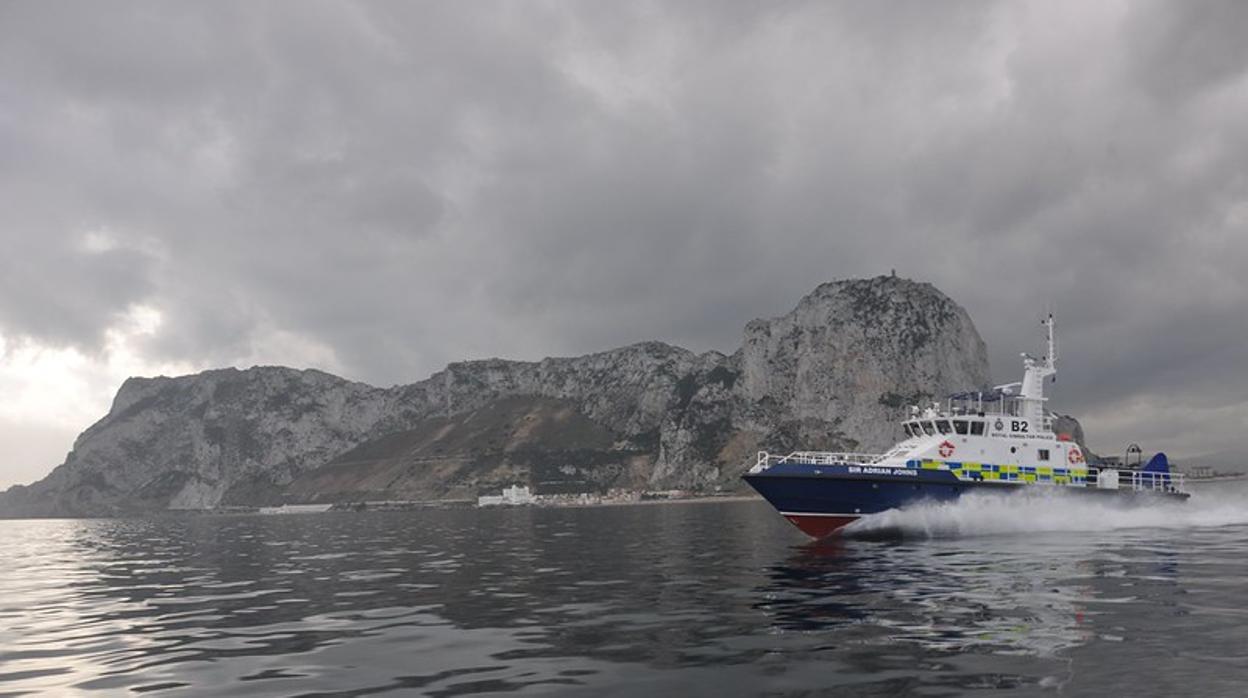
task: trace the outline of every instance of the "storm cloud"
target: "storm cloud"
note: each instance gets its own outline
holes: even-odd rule
[[[1187,454],[1243,447],[1248,412],[1248,6],[1231,1],[1180,3],[749,3],[701,2],[639,3],[101,3],[15,2],[0,5],[0,204],[0,369],[24,351],[71,351],[91,365],[160,370],[269,362],[318,367],[381,385],[414,381],[458,358],[566,356],[655,338],[695,349],[733,351],[748,319],[784,313],[821,281],[890,272],[933,283],[968,309],[991,348],[994,374],[1002,382],[1018,379],[1020,350],[1039,350],[1041,312],[1057,310],[1063,360],[1053,407],[1082,417],[1094,445],[1114,451],[1128,438]],[[4,435],[86,426],[26,413],[0,415]],[[62,394],[101,413],[116,380],[86,395]],[[127,362],[117,365],[118,337],[126,337]],[[124,334],[142,316],[145,331]]]

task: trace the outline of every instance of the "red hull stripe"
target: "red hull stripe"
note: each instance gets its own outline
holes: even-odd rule
[[[861,515],[853,514],[819,513],[794,513],[780,512],[785,518],[805,533],[816,538],[823,538],[858,519]]]

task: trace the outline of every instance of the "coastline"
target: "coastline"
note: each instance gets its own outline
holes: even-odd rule
[[[1195,478],[1188,476],[1185,481],[1189,485],[1196,485],[1204,483],[1235,481],[1248,479],[1248,473],[1228,473],[1205,477]]]
[[[676,504],[681,503],[700,504],[720,502],[732,502],[765,501],[761,495],[753,494],[732,494],[730,495],[697,495],[693,496],[651,499],[596,501],[598,502],[542,503],[521,506],[533,506],[541,508],[613,507],[618,506],[649,505]]]
[[[543,508],[585,508],[677,504],[702,504],[706,503],[764,501],[762,497],[755,494],[740,493],[723,495],[698,495],[645,499],[606,499],[547,501],[481,506],[470,500],[402,500],[343,502],[326,505],[293,504],[288,506],[253,507],[233,506],[210,509],[169,509],[88,516],[14,516],[0,514],[0,521],[47,520],[59,519],[65,520],[123,519],[177,516],[290,516],[332,513],[352,513],[444,508],[480,509]]]

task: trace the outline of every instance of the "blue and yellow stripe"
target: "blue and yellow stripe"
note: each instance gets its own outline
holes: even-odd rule
[[[1061,468],[1049,466],[1022,466],[1015,464],[994,464],[975,462],[964,462],[924,459],[908,461],[907,467],[929,470],[950,470],[961,480],[974,481],[1002,481],[1032,483],[1043,483],[1065,485],[1086,485],[1088,472],[1086,468]]]

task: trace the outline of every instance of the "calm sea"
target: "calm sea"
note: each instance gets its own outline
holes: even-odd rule
[[[986,498],[896,514],[855,539],[813,545],[762,502],[689,503],[574,509],[437,510],[272,516],[195,516],[124,520],[0,521],[0,694],[89,692],[181,694],[306,695],[553,693],[578,695],[936,695],[995,690],[1024,695],[1248,695],[1248,494],[1241,488],[1207,485],[1187,507],[1124,512],[1047,498],[1007,502]]]

